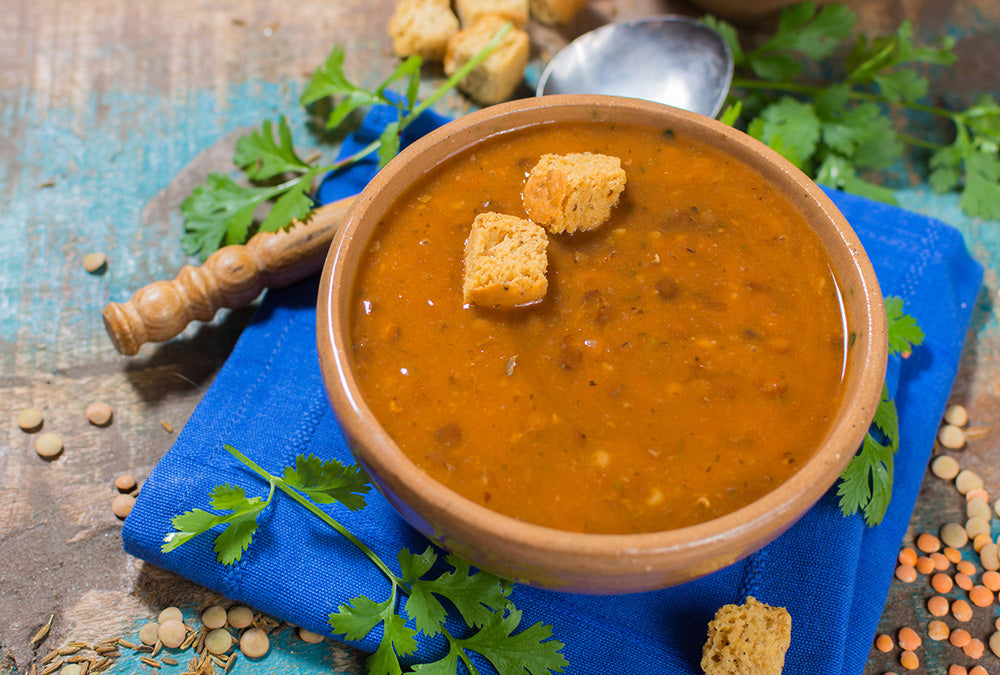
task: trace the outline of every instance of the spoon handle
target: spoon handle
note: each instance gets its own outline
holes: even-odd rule
[[[295,282],[321,269],[330,245],[348,209],[354,200],[353,196],[325,205],[315,210],[306,224],[296,221],[290,229],[276,233],[262,232],[255,235],[244,245],[230,245],[217,250],[199,267],[185,266],[172,281],[157,281],[143,287],[124,303],[110,303],[103,309],[103,319],[109,336],[117,351],[128,356],[136,354],[144,343],[165,341],[179,334],[193,320],[210,321],[220,307],[234,308],[246,305],[256,298],[264,288],[278,288]]]

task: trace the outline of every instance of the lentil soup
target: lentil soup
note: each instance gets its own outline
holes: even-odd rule
[[[428,474],[469,499],[514,518],[568,531],[623,534],[666,530],[708,521],[751,503],[792,475],[824,438],[838,406],[847,343],[837,285],[820,242],[801,215],[750,168],[718,150],[672,132],[591,122],[550,124],[497,135],[445,162],[404,193],[375,229],[355,279],[351,309],[351,341],[354,366],[366,404],[401,449]],[[526,174],[543,153],[597,152],[621,158],[627,185],[608,222],[592,232],[548,235],[548,293],[539,304],[505,311],[462,305],[463,246],[476,213],[490,210],[526,218],[520,197]]]

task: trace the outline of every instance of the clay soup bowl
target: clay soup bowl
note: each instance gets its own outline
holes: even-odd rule
[[[611,594],[644,591],[673,585],[713,572],[751,554],[785,531],[832,486],[862,441],[880,397],[886,364],[886,327],[881,292],[869,261],[850,225],[818,186],[782,157],[751,137],[709,118],[651,102],[594,95],[566,95],[520,100],[471,113],[419,139],[385,167],[358,197],[346,217],[326,260],[318,302],[318,347],[324,381],[335,412],[359,463],[369,472],[374,484],[407,521],[432,540],[483,568],[521,583],[568,591]],[[419,469],[395,444],[366,405],[352,371],[349,320],[352,288],[359,261],[379,220],[410,183],[447,158],[503,131],[555,121],[596,119],[671,129],[716,146],[755,169],[805,215],[827,250],[841,294],[848,330],[855,336],[844,377],[842,401],[826,437],[792,477],[745,508],[697,525],[653,533],[620,535],[567,532],[530,524],[496,513],[457,494]]]

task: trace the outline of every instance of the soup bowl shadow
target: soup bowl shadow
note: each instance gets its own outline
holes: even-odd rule
[[[466,115],[416,141],[378,173],[349,210],[325,262],[318,301],[318,348],[322,373],[330,401],[356,459],[391,505],[414,527],[442,547],[465,558],[477,566],[520,583],[557,590],[604,594],[630,593],[663,588],[703,576],[746,557],[776,538],[811,508],[834,483],[860,445],[872,419],[881,394],[886,364],[886,325],[881,293],[872,266],[854,232],[826,194],[798,169],[763,144],[715,120],[662,105],[631,99],[589,95],[566,95],[527,99],[491,107]],[[670,530],[638,534],[591,534],[558,530],[517,520],[475,503],[427,475],[395,443],[366,404],[352,365],[350,335],[351,299],[355,277],[373,231],[386,212],[414,181],[447,159],[500,133],[558,121],[613,122],[671,129],[711,145],[752,167],[803,214],[825,247],[840,291],[847,325],[852,337],[842,385],[843,393],[827,434],[796,473],[762,497],[738,510],[700,524]]]

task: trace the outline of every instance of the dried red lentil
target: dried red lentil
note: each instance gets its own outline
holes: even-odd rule
[[[892,637],[887,634],[880,634],[876,637],[875,646],[879,651],[886,653],[890,652],[894,647],[894,643]]]
[[[966,630],[961,628],[952,629],[949,639],[951,644],[959,648],[963,648],[971,639],[971,634]]]

